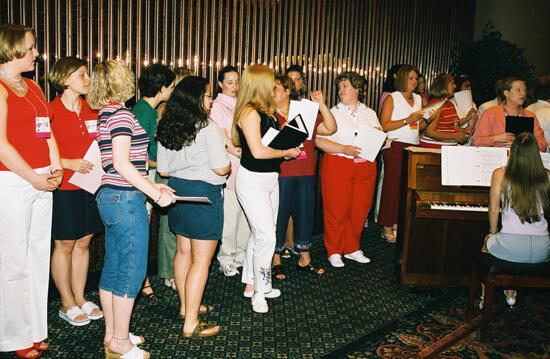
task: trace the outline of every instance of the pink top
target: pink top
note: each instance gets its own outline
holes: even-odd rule
[[[210,118],[217,124],[220,129],[224,129],[228,137],[231,138],[232,134],[232,128],[234,111],[236,104],[236,97],[233,97],[220,93],[213,102],[210,111]],[[236,176],[240,163],[240,159],[230,154],[229,155],[231,163],[231,173],[226,182],[226,188],[235,192],[235,182]]]
[[[483,147],[501,147],[500,143],[495,142],[492,136],[503,133],[505,132],[506,124],[504,106],[503,104],[489,108],[483,112],[473,136],[473,145]],[[538,143],[540,151],[546,151],[547,143],[543,131],[535,114],[528,110],[522,109],[520,113],[520,116],[534,117],[534,135]]]

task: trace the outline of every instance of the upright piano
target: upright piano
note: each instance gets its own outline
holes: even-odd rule
[[[400,269],[400,284],[418,286],[468,286],[471,271],[472,255],[481,250],[483,240],[489,229],[488,215],[489,187],[459,186],[443,186],[441,179],[441,153],[412,147],[404,151],[398,226],[397,249],[396,254]]]

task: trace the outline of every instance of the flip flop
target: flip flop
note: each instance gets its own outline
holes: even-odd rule
[[[183,336],[189,338],[200,338],[207,337],[215,335],[219,333],[219,326],[217,331],[215,331],[208,333],[203,333],[207,330],[217,327],[217,326],[209,324],[203,323],[201,323],[197,324],[192,333],[183,333]]]
[[[150,357],[150,354],[146,352],[134,345],[130,351],[124,354],[120,354],[112,351],[108,348],[105,349],[105,358],[108,359],[146,359]]]
[[[199,315],[207,314],[211,312],[213,312],[214,308],[213,307],[209,305],[201,304],[199,310]],[[185,315],[179,314],[179,316],[181,319],[185,319]]]
[[[296,266],[297,270],[307,272],[318,276],[322,276],[326,273],[324,271],[320,273],[318,272],[323,268],[320,268],[314,265],[311,262],[304,266],[302,266],[298,264]]]
[[[59,317],[66,321],[70,324],[74,326],[83,326],[88,324],[92,321],[88,318],[85,320],[79,321],[75,319],[77,316],[81,314],[86,315],[78,306],[74,306],[65,312],[59,311]]]
[[[103,313],[100,309],[95,303],[88,301],[87,300],[80,308],[88,317],[91,320],[97,320],[103,318],[104,314]],[[93,314],[94,309],[96,309],[100,310],[100,314]]]
[[[276,265],[271,268],[272,273],[272,277],[279,280],[286,280],[287,278],[286,274],[283,272],[283,268],[282,265],[278,264],[280,265]],[[282,278],[279,276],[283,276]]]

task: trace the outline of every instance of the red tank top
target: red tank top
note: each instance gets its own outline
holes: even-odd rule
[[[17,96],[11,89],[11,88],[0,81],[0,84],[7,90],[7,97],[6,101],[7,105],[6,132],[8,141],[15,149],[31,168],[41,168],[50,165],[49,148],[45,138],[36,137],[36,117],[47,117],[51,118],[51,113],[49,106],[41,92],[33,82],[24,78],[28,88],[27,93],[21,97]],[[4,164],[0,162],[0,171],[10,171]]]

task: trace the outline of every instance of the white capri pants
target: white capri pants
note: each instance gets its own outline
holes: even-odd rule
[[[236,193],[246,215],[251,231],[247,246],[241,281],[246,284],[253,284],[255,291],[262,293],[269,293],[272,289],[271,264],[276,242],[276,225],[279,197],[278,172],[252,172],[241,166],[236,179]]]
[[[47,303],[49,276],[52,214],[52,192],[35,190],[31,184],[11,171],[0,171],[0,351],[12,351],[31,347],[34,342],[39,342],[47,338]],[[49,173],[49,167],[34,170],[38,173]]]

